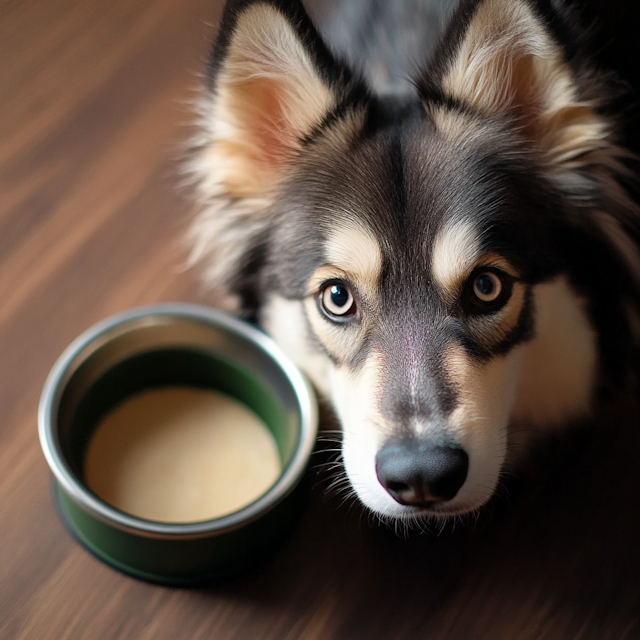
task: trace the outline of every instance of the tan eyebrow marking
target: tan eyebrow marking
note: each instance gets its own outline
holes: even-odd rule
[[[431,265],[433,276],[447,298],[452,298],[457,295],[460,286],[462,282],[476,265],[481,255],[481,247],[475,226],[468,221],[462,220],[446,226],[438,233],[434,242]]]
[[[382,267],[382,254],[378,243],[372,232],[359,222],[349,221],[332,231],[327,240],[325,247],[327,263],[343,271],[359,283],[372,290],[377,286]]]

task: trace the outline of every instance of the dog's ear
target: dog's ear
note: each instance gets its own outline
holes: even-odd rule
[[[523,135],[537,144],[550,168],[561,171],[578,167],[587,154],[606,148],[609,125],[597,112],[598,105],[592,96],[584,96],[579,76],[587,72],[583,67],[577,68],[574,52],[559,44],[556,34],[561,27],[561,16],[544,16],[527,0],[482,0],[478,2],[464,1],[447,40],[447,48],[439,50],[435,74],[427,75],[418,83],[427,95],[437,91],[444,99],[467,106],[486,115],[509,118]]]
[[[219,288],[238,288],[237,278],[261,233],[268,224],[267,212],[274,192],[290,165],[305,143],[328,117],[353,94],[362,93],[363,87],[347,68],[336,62],[324,45],[299,1],[275,0],[230,0],[226,6],[209,68],[209,88],[201,107],[202,133],[189,169],[198,181],[199,195],[204,207],[192,229],[195,259],[206,253],[209,285]]]

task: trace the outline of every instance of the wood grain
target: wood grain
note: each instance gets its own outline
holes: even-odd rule
[[[192,208],[176,188],[180,144],[190,135],[188,106],[219,12],[218,0],[113,0],[107,3],[72,0],[4,0],[0,5],[0,359],[0,636],[1,640],[93,639],[348,640],[437,639],[537,640],[640,639],[640,540],[637,406],[631,400],[604,408],[590,438],[553,444],[478,522],[424,534],[399,535],[371,521],[353,503],[325,493],[332,476],[321,467],[333,454],[317,454],[310,503],[299,527],[275,557],[256,569],[227,583],[195,590],[169,589],[141,583],[116,573],[87,554],[67,535],[52,506],[49,473],[37,442],[36,413],[40,388],[54,360],[74,337],[99,319],[132,306],[166,300],[208,301],[194,274],[183,269],[186,254],[179,242]]]

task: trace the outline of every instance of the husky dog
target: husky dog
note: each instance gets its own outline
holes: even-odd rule
[[[462,0],[438,43],[425,43],[408,30],[389,35],[390,64],[383,66],[385,48],[360,43],[362,33],[349,44],[353,60],[359,46],[376,58],[358,68],[330,51],[299,2],[292,0],[231,0],[226,6],[208,70],[208,84],[201,106],[202,129],[189,169],[196,176],[200,210],[191,228],[194,261],[201,262],[206,280],[233,312],[258,320],[331,401],[342,425],[345,471],[359,499],[377,515],[393,519],[446,518],[478,510],[495,493],[502,472],[534,436],[563,429],[588,417],[603,387],[625,384],[638,331],[639,250],[638,208],[625,189],[630,157],[611,109],[609,76],[594,66],[573,8],[556,0]],[[402,76],[397,70],[403,60],[417,63]],[[386,2],[387,14],[400,3]]]

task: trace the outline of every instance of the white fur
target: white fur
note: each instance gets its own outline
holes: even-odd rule
[[[379,387],[381,371],[383,364],[381,354],[373,353],[361,371],[355,375],[345,368],[333,368],[330,373],[330,383],[331,397],[342,426],[343,436],[342,454],[346,473],[360,500],[375,513],[390,517],[403,517],[407,510],[394,500],[378,481],[375,466],[377,452],[391,431],[378,416],[376,408],[377,404],[376,392]]]
[[[521,364],[518,380],[517,398],[512,417],[515,422],[525,423],[539,430],[543,430],[560,426],[570,420],[585,415],[591,408],[597,361],[596,335],[587,318],[584,301],[571,288],[563,276],[552,282],[539,285],[534,289],[535,337],[527,343],[517,347]]]
[[[469,511],[476,509],[489,499],[495,490],[507,450],[509,419],[515,396],[515,389],[519,365],[517,352],[510,352],[505,356],[497,357],[482,365],[471,360],[461,347],[452,347],[445,357],[445,365],[460,394],[459,404],[448,419],[449,431],[467,453],[469,457],[469,468],[466,481],[454,499],[444,505],[444,511],[455,510]]]
[[[260,324],[278,343],[292,360],[306,373],[320,392],[329,398],[330,392],[328,378],[331,367],[331,363],[324,353],[319,352],[310,341],[304,309],[302,301],[294,300],[288,300],[280,296],[273,295],[265,303],[261,311]]]

